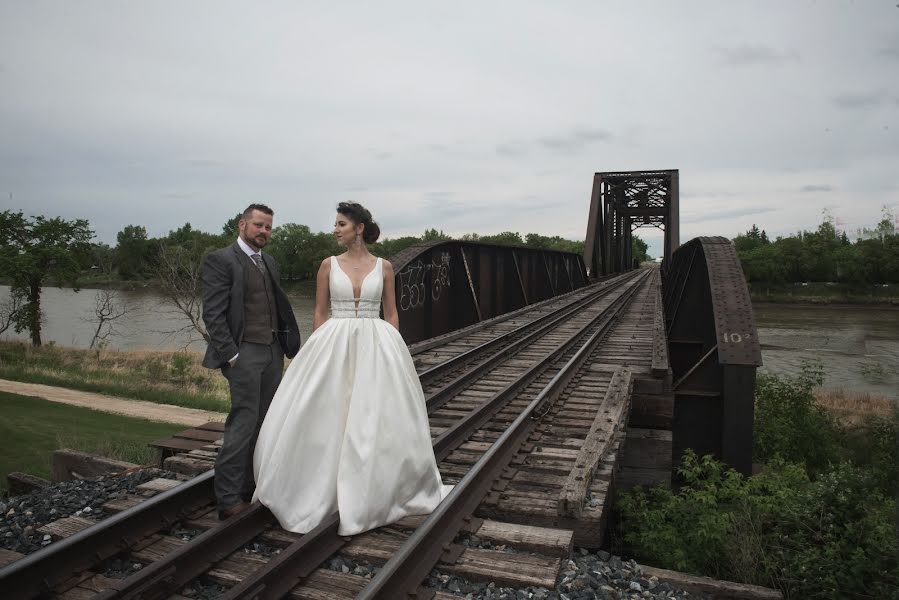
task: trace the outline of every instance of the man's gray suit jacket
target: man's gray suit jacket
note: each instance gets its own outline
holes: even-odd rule
[[[203,305],[202,316],[210,338],[202,364],[208,368],[221,368],[238,353],[244,325],[244,296],[245,270],[251,262],[236,241],[232,245],[210,253],[203,262],[201,274],[203,283],[202,295]],[[277,338],[284,353],[288,358],[294,357],[300,348],[300,337],[296,320],[286,295],[280,285],[277,264],[268,254],[261,254],[274,290],[277,310]]]

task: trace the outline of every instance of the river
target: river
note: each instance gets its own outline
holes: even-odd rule
[[[184,315],[174,310],[163,296],[152,290],[116,290],[117,301],[127,310],[127,315],[113,323],[117,332],[108,338],[108,347],[123,350],[176,350],[185,349],[200,352],[205,351],[205,344],[197,333],[184,327],[190,323]],[[84,348],[89,346],[97,326],[97,321],[94,315],[96,290],[86,289],[76,292],[69,288],[44,287],[41,300],[44,319],[41,338],[44,343],[53,342],[60,345]],[[313,299],[288,294],[296,315],[302,338],[306,339],[312,332]],[[26,332],[15,334],[8,330],[2,339],[30,339]],[[0,286],[0,299],[8,297],[9,286]]]
[[[754,306],[764,362],[763,371],[791,374],[797,372],[804,361],[817,360],[823,364],[827,377],[825,385],[875,393],[899,400],[899,309],[887,307],[808,305],[786,305],[759,303]],[[164,297],[151,290],[119,291],[115,293],[129,314],[116,327],[118,333],[108,339],[108,347],[126,350],[176,350],[184,348],[200,352],[206,347],[198,335],[182,332],[186,318],[170,308]],[[77,293],[67,288],[45,287],[41,298],[46,320],[41,334],[44,341],[66,346],[88,347],[97,324],[92,322],[96,290],[84,289]],[[289,294],[304,339],[311,333],[313,305],[312,298]],[[25,333],[17,334],[7,331],[3,337],[7,339],[29,339]],[[10,290],[7,286],[0,286],[0,298],[5,298]]]
[[[790,374],[797,372],[804,361],[818,361],[823,365],[826,378],[825,387],[846,389],[883,395],[899,401],[899,309],[885,306],[847,305],[801,305],[757,303],[754,308],[765,371]]]

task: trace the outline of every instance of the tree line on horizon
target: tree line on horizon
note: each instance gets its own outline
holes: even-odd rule
[[[27,217],[20,211],[7,210],[0,213],[0,280],[12,286],[9,298],[0,298],[0,334],[13,326],[17,332],[28,330],[34,345],[41,345],[41,290],[45,284],[68,285],[76,289],[89,273],[93,281],[106,283],[147,281],[155,283],[173,306],[187,317],[198,332],[203,332],[199,299],[201,262],[206,253],[233,243],[237,235],[240,213],[225,222],[218,234],[195,229],[189,222],[159,238],[151,238],[143,225],[127,225],[117,234],[115,247],[101,242],[93,242],[94,233],[86,219],[65,220],[61,218]],[[306,224],[288,223],[275,228],[265,250],[277,260],[282,279],[288,281],[313,280],[322,259],[342,252],[331,232],[313,232]],[[465,234],[459,240],[581,253],[585,242],[534,233],[503,232],[495,235]],[[367,247],[376,256],[388,258],[415,244],[456,239],[433,227],[419,236],[388,237]],[[647,244],[634,235],[634,256],[641,260],[647,260]]]
[[[856,285],[879,285],[899,283],[899,234],[892,214],[884,207],[881,221],[873,228],[862,228],[856,232],[856,240],[852,241],[845,231],[837,231],[833,219],[826,215],[822,223],[813,231],[800,231],[791,236],[779,237],[772,242],[764,231],[753,224],[749,231],[732,239],[746,278],[750,283],[780,283],[823,282]]]
[[[41,345],[41,289],[48,284],[78,286],[86,273],[100,273],[108,284],[117,281],[155,281],[173,306],[185,314],[197,330],[203,332],[199,306],[200,265],[206,253],[234,242],[240,213],[225,222],[219,234],[194,229],[189,222],[159,238],[150,238],[142,225],[126,225],[117,235],[117,246],[93,242],[94,233],[86,219],[67,220],[42,216],[25,217],[22,211],[7,210],[0,213],[0,279],[12,287],[8,298],[0,298],[0,334],[13,326],[17,332],[28,330],[34,345]],[[899,284],[899,239],[892,215],[884,208],[883,218],[874,229],[862,229],[853,243],[844,232],[838,234],[832,219],[826,217],[815,231],[803,231],[771,241],[756,225],[733,240],[748,282],[789,283],[814,281],[867,285]],[[312,280],[322,259],[342,251],[331,232],[314,232],[306,225],[289,223],[275,228],[266,250],[278,261],[283,279],[290,281]],[[532,233],[506,232],[492,235],[464,234],[460,240],[582,253],[585,242]],[[417,243],[455,239],[432,227],[419,236],[390,237],[368,246],[372,254],[388,258]],[[635,234],[633,238],[633,257],[641,262],[648,259],[646,243]]]

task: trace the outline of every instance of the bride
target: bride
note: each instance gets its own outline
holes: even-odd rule
[[[339,535],[351,535],[397,521],[405,516],[431,513],[445,494],[433,452],[424,397],[410,354],[398,330],[393,265],[369,253],[365,244],[376,242],[380,232],[369,211],[357,203],[342,202],[338,205],[334,231],[338,243],[348,249],[344,254],[323,260],[317,275],[313,333],[290,364],[275,395],[260,431],[253,460],[256,487],[254,498],[270,509],[285,530],[306,534],[332,512],[340,511]],[[384,320],[379,319],[379,308],[383,301]]]

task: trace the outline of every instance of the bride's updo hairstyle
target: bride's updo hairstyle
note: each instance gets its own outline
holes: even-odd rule
[[[360,204],[353,202],[340,202],[337,207],[337,212],[343,215],[355,224],[364,224],[364,229],[361,237],[365,243],[372,243],[376,242],[380,234],[380,228],[372,219],[371,213]]]

